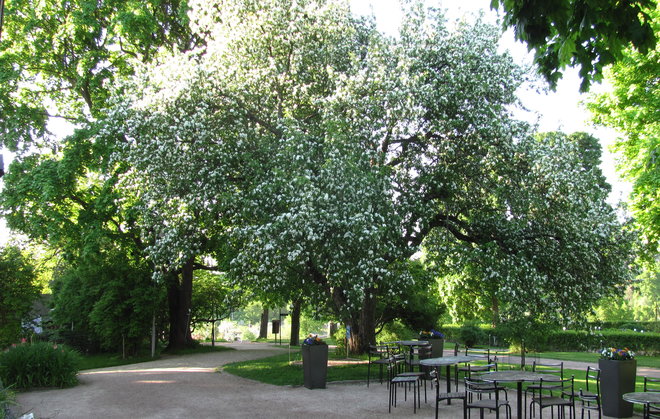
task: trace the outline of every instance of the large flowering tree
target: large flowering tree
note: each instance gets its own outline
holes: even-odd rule
[[[508,56],[497,52],[497,29],[480,23],[460,25],[453,33],[444,28],[442,16],[412,7],[396,40],[382,36],[369,21],[356,20],[344,3],[329,0],[192,2],[193,29],[205,39],[205,49],[175,56],[166,65],[146,67],[132,83],[124,87],[102,136],[123,138],[126,146],[116,156],[134,167],[122,183],[139,197],[151,258],[164,269],[195,264],[195,259],[216,249],[231,249],[231,271],[236,281],[272,294],[292,293],[331,308],[352,328],[351,349],[360,351],[373,341],[377,300],[404,299],[412,279],[405,262],[424,246],[434,267],[470,280],[470,288],[498,302],[496,306],[510,316],[534,313],[570,319],[625,280],[630,249],[613,210],[604,203],[605,187],[579,148],[563,136],[535,139],[528,126],[512,119],[510,110],[524,75]]]

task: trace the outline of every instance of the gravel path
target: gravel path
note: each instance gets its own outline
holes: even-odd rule
[[[312,418],[354,418],[413,417],[412,399],[405,401],[400,394],[398,406],[388,413],[388,391],[385,384],[372,383],[368,388],[365,382],[329,383],[326,389],[311,390],[301,387],[269,385],[219,372],[218,368],[227,363],[264,357],[287,351],[267,344],[253,343],[227,344],[238,350],[165,358],[152,362],[86,371],[80,374],[80,385],[71,389],[39,390],[19,394],[13,411],[17,416],[32,412],[37,419],[56,418],[74,419],[79,418]],[[451,405],[441,404],[440,418],[462,418],[460,402]],[[421,407],[414,418],[429,418],[434,416],[434,402],[423,403],[423,391]],[[515,404],[515,393],[510,391],[509,400]],[[578,369],[587,369],[585,365]]]

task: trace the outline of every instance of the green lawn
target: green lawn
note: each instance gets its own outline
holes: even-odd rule
[[[81,355],[80,370],[84,370],[117,366],[133,364],[153,361],[161,358],[161,354],[157,353],[153,358],[149,355],[143,355],[124,358],[114,353],[102,353],[91,355]],[[205,345],[201,345],[197,347],[173,352],[168,352],[167,355],[182,356],[190,354],[214,352],[219,351],[234,350],[233,348],[218,346],[213,347]]]

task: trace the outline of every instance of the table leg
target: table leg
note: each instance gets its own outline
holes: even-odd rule
[[[451,366],[447,364],[446,369],[447,391],[447,393],[451,393]],[[449,405],[451,404],[451,400],[449,397],[447,400],[447,404]]]
[[[523,417],[521,414],[522,406],[523,402],[522,401],[522,381],[518,381],[517,384],[517,417],[518,419],[522,419]]]

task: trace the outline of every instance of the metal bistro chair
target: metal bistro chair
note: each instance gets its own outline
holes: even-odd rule
[[[476,382],[465,377],[465,385],[467,400],[466,407],[468,411],[471,409],[480,409],[480,417],[483,418],[484,409],[495,411],[496,417],[499,419],[500,415],[500,408],[504,407],[507,419],[512,417],[511,408],[508,400],[499,400],[499,386],[497,382],[492,383],[495,388],[494,392],[488,392],[489,394],[493,394],[495,398],[483,398],[484,391],[481,386],[481,382]]]
[[[550,408],[554,419],[554,414],[551,409],[557,407],[557,418],[561,419],[565,419],[565,407],[569,407],[569,418],[575,418],[575,405],[574,382],[574,378],[572,375],[571,378],[563,379],[559,382],[560,391],[556,390],[557,385],[556,381],[547,382],[541,379],[539,386],[540,390],[538,396],[534,396],[530,404],[530,410],[533,410],[533,405],[538,405],[540,413],[540,419],[542,419],[543,409]],[[542,391],[550,390],[550,387],[555,387],[554,390],[558,391],[559,395],[544,395]]]
[[[388,345],[369,345],[368,360],[367,387],[369,387],[370,380],[371,374],[370,370],[372,365],[377,365],[379,368],[379,377],[381,385],[383,381],[383,368],[389,366],[390,362],[390,351]]]
[[[455,371],[455,384],[458,388],[458,377],[460,372],[464,372],[464,378],[472,378],[471,374],[475,372],[487,372],[493,370],[497,370],[497,366],[491,358],[490,353],[490,349],[478,349],[465,347],[465,356],[472,355],[481,358],[481,360],[470,363],[465,363],[462,367],[456,366]]]
[[[463,418],[467,419],[467,393],[464,391],[458,391],[449,393],[440,391],[441,386],[439,380],[439,374],[434,374],[434,379],[436,388],[435,403],[435,419],[438,419],[439,402],[447,400],[463,400]]]
[[[420,381],[424,381],[425,403],[427,403],[427,389],[426,382],[433,379],[435,375],[435,370],[429,367],[425,367],[420,364],[420,360],[431,358],[432,348],[432,344],[420,346],[413,351],[413,359],[406,360],[406,362],[409,366],[410,371],[404,372],[400,372],[396,375],[401,377],[410,376],[418,376]],[[414,371],[415,367],[417,367],[419,371]]]
[[[420,386],[421,374],[412,374],[408,372],[401,373],[397,373],[398,365],[400,362],[395,357],[391,357],[391,363],[389,383],[389,401],[388,412],[391,412],[391,406],[397,407],[397,389],[400,385],[404,387],[404,400],[407,400],[407,392],[408,386],[412,386],[414,411],[415,414],[418,404],[421,408],[420,393]]]
[[[644,385],[643,390],[646,392],[660,392],[660,378],[656,378],[644,376]],[[645,407],[645,418],[660,419],[660,404],[650,404]]]
[[[551,362],[533,361],[532,366],[532,370],[533,372],[553,374],[559,374],[560,379],[563,380],[563,362]],[[531,384],[525,389],[524,396],[525,405],[527,402],[527,396],[530,392],[532,398],[541,391],[540,384]],[[556,382],[553,384],[547,381],[543,388],[544,391],[561,390],[561,384]],[[533,416],[533,410],[531,410],[529,414]],[[530,406],[534,407],[531,403]]]
[[[598,413],[598,419],[601,419],[601,408],[600,385],[600,369],[588,366],[586,372],[585,379],[586,385],[585,389],[580,388],[577,397],[582,402],[581,411],[581,419],[583,419],[585,410],[587,411],[589,419],[591,419],[591,412],[593,411]]]

